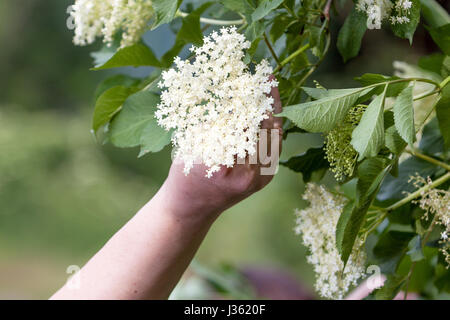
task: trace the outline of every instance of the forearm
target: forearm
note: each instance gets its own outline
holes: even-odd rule
[[[148,203],[120,230],[109,240],[106,244],[80,271],[80,280],[81,286],[77,289],[72,289],[65,286],[52,297],[52,299],[166,299],[178,281],[189,264],[212,223],[213,219],[206,219],[200,214],[182,212],[190,209],[182,205],[175,206],[176,199],[171,199],[166,183],[153,199]]]

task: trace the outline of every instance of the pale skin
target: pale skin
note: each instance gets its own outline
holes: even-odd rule
[[[53,295],[50,299],[167,299],[193,258],[200,245],[214,221],[227,209],[265,187],[272,179],[273,175],[260,175],[261,164],[238,164],[231,168],[223,168],[209,179],[204,176],[206,168],[202,165],[195,165],[188,176],[184,176],[182,163],[174,160],[167,178],[157,194],[91,258],[79,273],[80,284],[79,289],[66,285]],[[262,128],[278,130],[280,146],[282,138],[282,119],[272,116],[262,122]],[[281,104],[278,89],[273,87],[271,94],[274,99],[274,114],[281,112]]]

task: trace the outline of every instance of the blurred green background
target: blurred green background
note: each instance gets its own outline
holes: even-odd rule
[[[66,9],[73,2],[69,0],[0,0],[0,167],[0,299],[46,299],[65,282],[68,276],[66,270],[69,265],[82,265],[155,193],[167,174],[170,163],[170,150],[137,159],[137,150],[116,148],[96,142],[90,132],[90,122],[96,85],[110,73],[88,71],[92,63],[89,53],[101,44],[88,48],[75,47],[71,42],[72,32],[66,28]],[[306,205],[300,197],[304,187],[301,176],[281,167],[274,180],[267,188],[225,213],[213,227],[197,256],[199,262],[214,269],[224,262],[239,266],[264,266],[288,271],[309,288],[314,282],[313,270],[306,262],[300,238],[294,235],[294,209]],[[343,87],[356,85],[352,78],[365,72],[392,73],[392,60],[400,60],[414,63],[421,55],[435,51],[431,40],[427,38],[423,30],[418,30],[412,48],[407,41],[399,41],[386,31],[370,31],[365,38],[360,57],[344,65],[336,50],[332,49],[326,61],[313,77],[326,87]],[[321,136],[293,134],[285,143],[282,158],[286,158],[321,144]],[[145,41],[160,55],[171,46],[174,38],[168,26],[146,35]],[[149,69],[138,70],[127,69],[127,73],[136,76],[148,75]],[[334,38],[343,18],[336,18],[333,27]],[[333,179],[327,175],[323,182],[332,183]]]

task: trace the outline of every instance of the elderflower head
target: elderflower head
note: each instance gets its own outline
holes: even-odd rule
[[[220,33],[214,32],[209,36],[205,37],[203,46],[190,48],[194,55],[194,61],[182,61],[179,57],[175,59],[175,68],[163,72],[159,88],[165,88],[161,95],[161,102],[155,115],[159,124],[167,130],[175,129],[171,139],[175,147],[175,156],[185,162],[184,170],[187,175],[195,162],[199,160],[208,167],[207,174],[208,178],[222,166],[233,167],[236,156],[243,158],[256,152],[256,145],[261,121],[268,118],[268,113],[272,111],[273,98],[268,95],[277,82],[269,79],[272,69],[266,60],[255,66],[255,73],[251,74],[243,60],[244,50],[249,48],[250,44],[245,37],[237,32],[235,27],[221,28]]]
[[[335,173],[335,177],[337,180],[341,180],[348,176],[352,175],[355,167],[358,154],[351,144],[352,134],[353,130],[359,123],[366,107],[365,105],[357,105],[351,108],[343,122],[338,125],[325,136],[325,146],[326,158],[330,164],[331,171]]]
[[[307,259],[309,263],[313,265],[316,276],[315,288],[322,297],[330,299],[342,299],[351,286],[356,285],[359,279],[365,277],[365,268],[366,256],[362,248],[362,244],[359,239],[344,269],[344,265],[336,246],[336,241],[335,237],[337,224],[340,216],[345,205],[345,200],[342,196],[334,195],[321,186],[311,183],[309,183],[303,196],[310,204],[308,208],[301,210],[296,210],[297,218],[295,232],[302,235],[304,245],[309,248],[310,254]]]
[[[441,234],[441,251],[443,254],[447,263],[447,269],[450,265],[450,240],[448,236],[450,232],[450,192],[444,190],[433,188],[429,188],[423,191],[419,200],[415,201],[425,212],[423,219],[428,220],[431,213],[434,217],[435,223],[440,225],[445,229]],[[416,188],[420,188],[424,186],[429,186],[433,183],[430,178],[425,179],[418,175],[411,177],[410,180]]]
[[[381,29],[382,21],[389,20],[393,24],[401,24],[411,22],[408,16],[412,7],[412,2],[408,0],[397,0],[393,2],[390,0],[358,0],[356,7],[359,11],[365,12],[368,18],[367,21],[367,25],[368,29]]]
[[[125,47],[133,44],[139,40],[139,39],[147,29],[149,20],[151,19],[154,13],[151,0],[76,0],[70,13],[74,20],[75,30],[74,43],[81,46],[93,43],[97,37],[103,37],[105,42],[109,44],[113,42],[115,34],[121,31],[122,33],[121,47]]]

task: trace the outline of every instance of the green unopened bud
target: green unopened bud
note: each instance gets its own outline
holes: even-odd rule
[[[353,130],[359,123],[366,106],[364,105],[357,105],[351,108],[343,122],[337,126],[325,136],[325,145],[326,159],[330,162],[331,171],[334,173],[337,180],[342,180],[348,176],[352,176],[357,160],[358,154],[351,144],[352,134]]]

